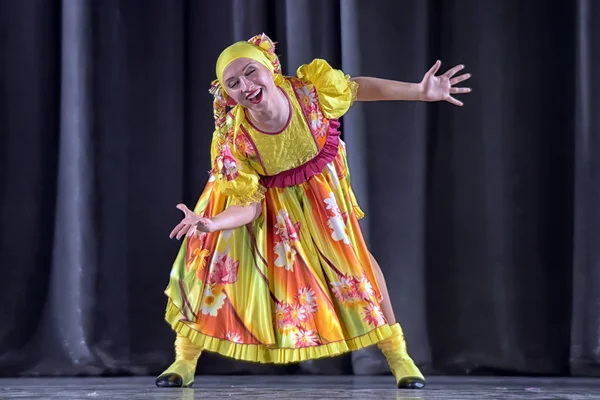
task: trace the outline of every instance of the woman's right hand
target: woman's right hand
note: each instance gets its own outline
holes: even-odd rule
[[[215,223],[210,219],[201,217],[183,204],[178,204],[176,207],[184,213],[184,217],[181,221],[172,231],[170,235],[171,239],[175,237],[179,240],[186,234],[189,238],[199,231],[202,232],[213,232],[216,230]]]

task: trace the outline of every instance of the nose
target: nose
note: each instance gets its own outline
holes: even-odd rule
[[[242,87],[242,91],[247,91],[253,87],[253,83],[244,76],[243,75],[240,79],[240,82]]]

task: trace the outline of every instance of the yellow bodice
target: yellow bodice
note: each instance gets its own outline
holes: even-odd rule
[[[251,164],[261,175],[270,176],[301,166],[317,155],[319,149],[307,122],[299,102],[289,81],[285,81],[280,88],[287,96],[290,107],[290,116],[285,128],[279,133],[266,133],[259,130],[246,118],[242,125],[242,132],[247,135],[254,147],[256,154],[248,159]]]

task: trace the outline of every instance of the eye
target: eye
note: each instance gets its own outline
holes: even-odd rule
[[[255,71],[255,69],[250,69],[252,70],[247,71],[246,76],[248,76],[254,73]]]
[[[230,88],[234,88],[238,85],[239,81],[235,81],[235,82],[230,84],[229,86]]]

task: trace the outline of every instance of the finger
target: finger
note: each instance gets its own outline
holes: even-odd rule
[[[189,238],[191,237],[197,232],[196,228],[197,227],[192,225],[188,231],[187,233],[187,237]]]
[[[469,93],[471,92],[471,88],[451,88],[450,91],[451,94],[460,94]]]
[[[449,102],[457,106],[463,106],[463,103],[454,98],[455,97],[449,96],[447,100]]]
[[[186,234],[190,226],[191,225],[185,224],[180,225],[177,229],[173,231],[171,239],[172,238],[176,238],[177,240],[181,239],[182,236]]]
[[[471,74],[467,73],[454,78],[450,79],[450,84],[453,86],[470,78],[471,76]]]
[[[172,230],[169,236],[172,239],[182,228],[186,226],[187,225],[182,222],[181,222]]]
[[[192,219],[188,218],[184,218],[173,230],[170,235],[170,239],[177,235],[181,233],[183,231],[187,231],[187,229],[191,226],[195,225],[196,221]],[[182,236],[180,235],[179,235],[178,239]]]
[[[179,240],[188,233],[189,230],[191,229],[192,225],[187,225],[182,229],[180,230],[176,237],[177,237],[178,241]]]
[[[439,60],[436,61],[436,62],[430,69],[427,73],[427,75],[435,75],[438,71],[441,65],[441,61]]]
[[[465,66],[463,65],[459,65],[454,67],[449,70],[444,74],[443,75],[449,78],[456,74],[458,72],[465,68]]]

